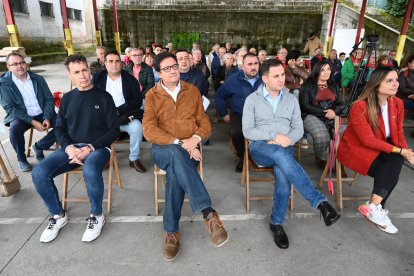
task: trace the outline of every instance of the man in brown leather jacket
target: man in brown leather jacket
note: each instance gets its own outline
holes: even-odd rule
[[[164,231],[164,260],[173,261],[179,255],[179,222],[185,194],[189,197],[192,209],[195,213],[202,212],[206,224],[213,244],[218,247],[228,242],[228,235],[217,213],[212,207],[211,199],[200,176],[197,171],[197,166],[202,157],[198,145],[203,140],[207,139],[211,132],[211,125],[208,117],[204,111],[200,91],[193,85],[184,81],[180,81],[180,75],[178,63],[176,56],[168,52],[162,52],[154,58],[154,67],[162,80],[147,93],[143,123],[144,136],[152,145],[151,153],[155,163],[159,168],[166,171],[165,197],[166,201],[163,219]]]
[[[299,93],[299,89],[304,81],[309,77],[309,73],[306,68],[297,66],[296,62],[299,57],[300,57],[301,53],[298,51],[293,50],[295,51],[292,51],[288,52],[286,59],[287,61],[287,65],[285,69],[285,87],[287,87],[290,91],[290,93],[292,93],[298,98]]]

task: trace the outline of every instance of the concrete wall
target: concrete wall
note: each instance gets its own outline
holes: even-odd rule
[[[63,45],[64,36],[63,29],[63,21],[61,15],[60,4],[60,0],[41,0],[44,2],[52,3],[53,7],[54,17],[49,17],[41,16],[39,1],[35,0],[27,0],[28,14],[20,13],[14,13],[15,20],[19,31],[23,46],[28,48],[29,53],[31,49],[46,47],[53,45]],[[82,21],[76,20],[69,20],[74,44],[94,43],[94,22],[92,1],[88,0],[66,0],[67,7],[82,10]],[[0,43],[3,47],[8,45],[8,36],[4,13],[0,12]],[[2,6],[2,1],[0,1]]]

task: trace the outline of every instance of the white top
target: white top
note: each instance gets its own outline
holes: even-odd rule
[[[161,84],[163,89],[173,98],[174,102],[178,101],[177,100],[177,97],[181,89],[180,81],[179,80],[178,84],[174,90],[174,91],[169,90],[163,83],[161,79]]]
[[[383,121],[384,121],[385,130],[386,134],[386,138],[389,138],[390,136],[390,127],[389,122],[388,105],[388,100],[385,105],[381,105]]]
[[[41,109],[35,94],[34,87],[30,77],[28,73],[27,76],[27,80],[23,81],[19,79],[12,74],[12,80],[17,87],[22,96],[27,112],[28,115],[32,117],[43,113],[42,109]]]
[[[122,80],[121,76],[115,80],[113,81],[108,74],[107,78],[106,87],[106,91],[110,93],[115,103],[115,106],[118,107],[124,104],[125,104],[125,99],[123,93]]]

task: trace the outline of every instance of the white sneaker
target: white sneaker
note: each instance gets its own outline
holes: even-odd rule
[[[40,238],[40,242],[47,243],[52,241],[56,238],[58,234],[60,229],[67,224],[68,220],[67,216],[65,213],[63,217],[56,215],[49,219],[49,222],[48,226],[43,232]]]
[[[383,209],[386,225],[386,227],[385,228],[379,227],[382,231],[387,232],[385,233],[395,234],[399,231],[398,230],[392,223],[388,215],[389,211],[385,209]]]
[[[105,219],[103,213],[102,215],[97,217],[91,214],[89,218],[86,219],[87,222],[88,220],[88,224],[82,238],[83,243],[84,242],[90,242],[98,238],[105,223]]]
[[[380,204],[376,206],[375,204],[371,203],[369,203],[368,207],[370,210],[370,212],[367,217],[369,220],[378,226],[384,229],[387,227],[387,219],[389,220],[388,216],[387,215],[382,208],[382,205]]]
[[[309,148],[307,139],[306,138],[302,138],[300,142],[300,145],[302,149],[307,149]]]

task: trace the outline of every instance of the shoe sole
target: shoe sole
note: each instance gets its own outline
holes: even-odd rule
[[[57,234],[54,238],[48,241],[39,241],[42,243],[48,243],[56,239],[61,229],[67,224],[69,220],[65,220],[67,221],[62,225]]]
[[[164,255],[164,260],[167,262],[171,262],[175,260],[179,255],[181,250],[179,248],[179,250],[176,255],[172,258],[166,258]]]
[[[339,220],[341,216],[340,217],[339,213],[335,220],[331,221],[329,224],[324,224],[328,227],[331,226]]]
[[[383,228],[378,225],[377,226],[378,228],[384,232],[388,233],[389,234],[397,234],[398,232],[398,228],[397,231],[393,233],[391,232],[386,231],[386,228]]]
[[[99,237],[104,226],[106,221],[104,220],[102,225],[101,230],[97,236],[91,240],[89,240],[87,241],[82,239],[82,242],[88,242],[86,243],[91,242],[92,242],[98,238]]]
[[[213,246],[218,248],[226,244],[229,240],[229,235],[227,232],[227,239],[222,242],[221,243],[217,245],[217,244],[212,243]]]
[[[385,225],[378,224],[371,220],[367,217],[366,218],[367,220],[373,224],[380,228],[386,229],[387,226]]]
[[[32,168],[27,169],[23,169],[19,168],[20,171],[23,172],[28,172],[32,170]]]

